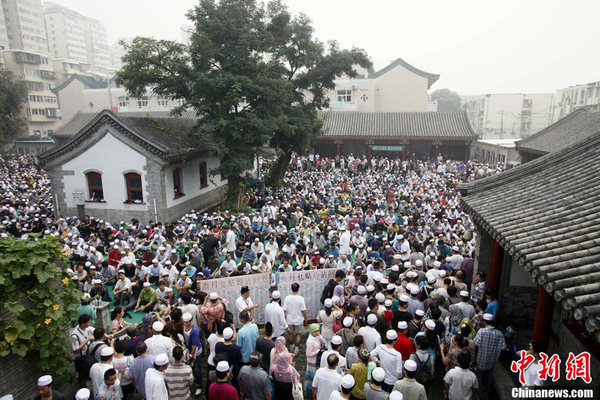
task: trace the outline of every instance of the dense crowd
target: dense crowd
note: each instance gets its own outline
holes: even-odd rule
[[[505,344],[503,334],[493,327],[499,311],[495,292],[485,286],[485,273],[475,271],[476,239],[468,217],[460,210],[457,184],[500,172],[502,168],[439,159],[427,161],[356,157],[323,158],[313,156],[293,159],[284,188],[254,188],[246,198],[253,213],[197,212],[192,210],[175,223],[129,221],[112,224],[87,215],[81,222],[76,217],[54,218],[49,182],[32,157],[2,162],[1,234],[31,239],[31,233],[57,236],[70,265],[69,274],[82,293],[79,319],[71,334],[80,387],[90,384],[95,399],[145,398],[150,399],[185,399],[204,394],[209,399],[297,399],[312,392],[314,399],[427,399],[436,384],[453,400],[490,395],[493,368]],[[306,304],[296,282],[284,299],[275,283],[269,289],[269,305],[254,304],[249,288],[243,287],[233,305],[217,294],[200,291],[197,281],[249,274],[314,269],[335,268],[338,272],[323,290],[317,321],[306,321]],[[111,330],[95,326],[95,307],[102,301],[112,302]],[[257,307],[264,307],[264,336],[252,320]],[[51,377],[45,375],[37,385],[42,399],[51,386]],[[303,377],[296,371],[295,363],[301,351],[307,362]],[[130,313],[144,313],[141,323],[132,325]],[[90,396],[89,389],[82,389],[77,398]],[[232,313],[238,315],[239,325],[233,324]],[[540,353],[534,344],[531,353]]]

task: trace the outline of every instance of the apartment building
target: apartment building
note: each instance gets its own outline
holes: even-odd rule
[[[552,108],[552,122],[555,122],[582,107],[586,107],[588,110],[595,111],[600,111],[600,81],[571,86],[556,91]]]
[[[28,91],[23,107],[28,126],[29,134],[44,137],[52,134],[60,124],[60,112],[56,95],[52,91],[55,86],[56,77],[51,60],[47,56],[21,50],[4,50],[3,55],[5,68],[13,73],[17,78],[25,83]]]
[[[48,50],[46,32],[44,27],[44,23],[42,7],[40,0],[1,0],[2,7],[1,10],[2,18],[0,18],[0,46],[3,40],[8,41],[8,45],[3,48],[18,49],[39,54],[48,54]],[[6,31],[6,38],[3,38],[2,31]]]
[[[87,63],[88,57],[85,36],[85,32],[86,28],[81,14],[69,9],[53,3],[44,3],[43,9],[45,26],[49,49],[49,55],[56,59],[65,59]]]

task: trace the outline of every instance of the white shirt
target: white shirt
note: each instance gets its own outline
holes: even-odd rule
[[[299,295],[288,295],[285,299],[283,305],[283,310],[285,311],[286,319],[287,324],[292,325],[302,325],[304,321],[304,317],[301,311],[306,311],[306,307],[305,302],[303,297]]]
[[[538,363],[535,362],[530,364],[526,370],[524,371],[525,383],[522,387],[531,387],[536,386],[540,387],[544,385],[544,383],[539,377],[538,373],[542,366]]]
[[[112,368],[112,363],[104,364],[99,362],[92,365],[90,369],[90,378],[92,382],[93,386],[93,393],[96,394],[99,392],[100,387],[104,381],[104,374],[107,370]]]
[[[339,393],[341,392],[337,390],[333,390],[329,398],[329,400],[347,400]]]
[[[147,354],[156,356],[162,353],[172,356],[173,347],[173,341],[169,337],[163,336],[160,334],[156,334],[150,338],[145,340],[147,347]]]
[[[391,349],[385,345],[379,345],[371,352],[371,356],[380,360],[380,366],[385,370],[385,377],[384,382],[387,384],[392,385],[403,376],[402,365],[402,358],[400,353],[392,347]]]
[[[234,252],[236,247],[236,235],[231,229],[227,231],[226,238],[226,251],[229,252]]]
[[[358,335],[362,335],[364,339],[364,347],[368,349],[371,353],[377,346],[381,344],[381,337],[377,330],[369,326],[365,326],[361,327],[357,333]]]
[[[238,314],[241,312],[246,308],[253,305],[254,304],[251,298],[249,297],[245,300],[241,295],[236,299],[235,304]]]
[[[256,242],[251,245],[251,250],[255,252],[258,256],[258,254],[262,254],[264,251],[264,244],[260,242],[259,241],[257,245]]]
[[[401,257],[402,261],[406,261],[409,260],[410,254],[410,245],[408,241],[406,240],[404,240],[401,245]]]
[[[347,366],[346,358],[339,353],[338,351],[334,350],[328,350],[324,352],[323,353],[321,357],[320,368],[328,368],[327,359],[330,354],[335,354],[337,355],[339,360],[338,365],[336,369],[336,372],[341,375],[344,375],[343,369],[349,368]]]
[[[273,243],[269,242],[265,245],[265,250],[268,249],[270,249],[270,253],[274,258],[278,252],[279,248],[277,242],[273,241]],[[269,261],[271,261],[270,259]]]
[[[264,313],[264,322],[271,322],[273,329],[273,337],[277,337],[283,335],[285,332],[285,330],[288,326],[283,309],[279,304],[275,302],[271,302],[265,306]]]
[[[339,249],[340,254],[349,254],[351,253],[350,244],[351,240],[351,236],[350,232],[346,230],[341,236],[340,239],[339,243],[340,247],[340,251]]]
[[[164,378],[164,373],[159,371],[154,368],[149,368],[145,374],[145,384],[146,400],[165,400],[169,398]]]
[[[341,390],[341,386],[342,376],[335,371],[328,368],[319,368],[316,372],[312,382],[312,387],[317,389],[317,400],[329,400],[331,393],[335,390]]]
[[[228,273],[231,273],[236,267],[236,262],[232,259],[228,261],[226,259],[222,262],[221,267],[225,267]]]

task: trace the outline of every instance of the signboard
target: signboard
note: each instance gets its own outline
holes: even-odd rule
[[[372,151],[384,151],[395,152],[399,152],[403,151],[404,147],[405,146],[399,145],[372,145],[371,147]]]
[[[269,273],[255,274],[226,278],[211,279],[198,282],[199,289],[207,293],[217,292],[219,296],[227,300],[229,309],[234,315],[234,322],[238,326],[238,313],[235,307],[235,301],[240,295],[241,286],[248,286],[250,290],[250,296],[255,305],[260,302],[261,306],[256,308],[254,314],[254,322],[258,324],[264,324],[264,306],[270,301],[269,294],[269,289],[272,281],[278,284],[278,288],[281,294],[282,302],[285,297],[291,293],[291,284],[297,282],[300,286],[299,294],[304,297],[307,309],[307,319],[316,319],[318,312],[322,307],[319,300],[323,289],[329,280],[334,278],[337,269],[320,269],[306,271],[286,272],[274,274]]]

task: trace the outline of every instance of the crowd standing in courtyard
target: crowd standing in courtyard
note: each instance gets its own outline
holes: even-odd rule
[[[460,209],[457,184],[500,172],[500,168],[466,162],[452,162],[441,159],[425,161],[344,156],[328,158],[313,156],[293,159],[285,188],[254,188],[246,198],[252,213],[200,212],[191,211],[175,223],[129,220],[114,224],[90,216],[54,218],[48,179],[32,157],[2,161],[0,205],[0,235],[35,240],[35,234],[57,236],[70,266],[68,272],[81,292],[80,316],[71,331],[72,349],[81,388],[76,399],[188,399],[198,395],[213,399],[365,399],[427,400],[433,387],[442,387],[449,399],[485,398],[492,391],[493,368],[505,344],[503,334],[494,327],[499,311],[495,292],[487,288],[485,272],[474,270],[476,236],[468,218]],[[269,289],[269,304],[254,304],[248,287],[240,287],[240,297],[231,303],[217,293],[199,291],[198,281],[250,274],[318,269],[337,268],[335,276],[323,289],[317,321],[307,321],[306,301],[300,294],[300,283],[293,283],[290,295],[283,297],[275,282]],[[112,302],[111,329],[95,328],[95,306],[101,301]],[[51,375],[38,380],[39,399],[53,391]],[[254,311],[263,307],[265,323],[262,333],[254,322]],[[302,375],[295,367],[300,353],[307,362]],[[133,312],[145,314],[138,325],[128,322]],[[239,324],[233,324],[233,313],[238,316]]]

